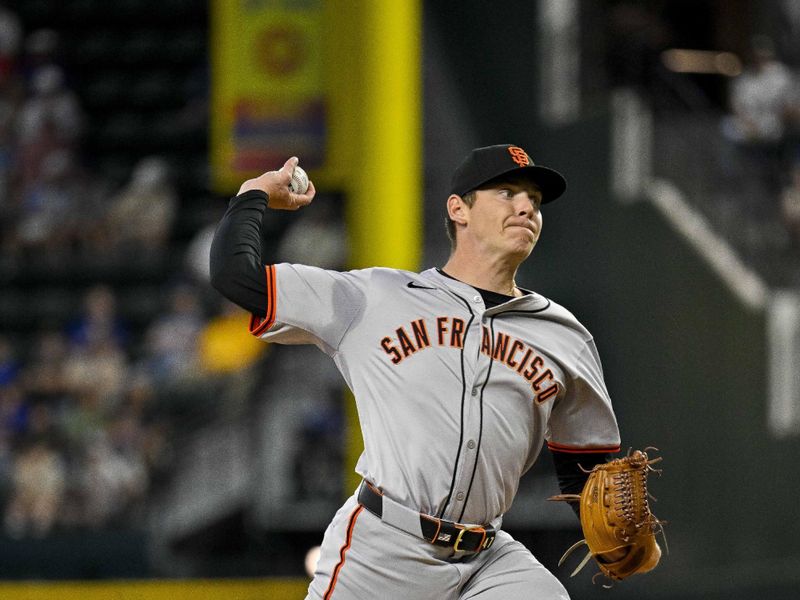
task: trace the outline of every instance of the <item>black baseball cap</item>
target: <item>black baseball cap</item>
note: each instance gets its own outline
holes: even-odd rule
[[[561,174],[554,170],[546,167],[535,165],[528,155],[521,147],[510,144],[502,144],[473,149],[454,172],[451,182],[451,193],[462,196],[494,179],[511,174],[524,176],[537,185],[542,193],[542,203],[550,202],[561,196],[566,188],[566,180]]]

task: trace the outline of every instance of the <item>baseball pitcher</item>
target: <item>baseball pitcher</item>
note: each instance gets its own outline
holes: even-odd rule
[[[515,283],[518,266],[531,254],[543,229],[541,206],[557,199],[567,187],[560,173],[533,163],[523,148],[506,144],[473,149],[455,171],[446,205],[446,225],[452,248],[447,264],[418,273],[382,268],[338,272],[297,264],[272,264],[261,254],[260,225],[265,209],[295,210],[311,203],[315,193],[313,182],[303,194],[289,188],[297,158],[290,158],[281,168],[244,182],[217,228],[211,252],[212,286],[251,313],[250,329],[254,336],[280,344],[314,344],[332,358],[355,397],[365,446],[356,468],[363,481],[333,518],[325,534],[317,569],[308,591],[309,599],[352,600],[379,597],[406,599],[449,599],[568,598],[565,588],[528,550],[502,529],[503,514],[511,507],[521,476],[534,464],[545,442],[553,452],[563,500],[572,501],[581,518],[589,554],[611,580],[654,568],[661,553],[652,536],[658,523],[647,508],[646,477],[653,461],[641,452],[613,463],[614,472],[608,472],[609,453],[619,452],[620,438],[593,337],[566,308]]]

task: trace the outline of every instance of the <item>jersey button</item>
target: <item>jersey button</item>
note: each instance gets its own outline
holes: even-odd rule
[[[464,498],[464,493],[462,492],[458,492],[456,496],[456,498],[458,501],[462,501]]]
[[[469,440],[467,444],[467,447],[470,449],[474,449],[476,444],[474,440]]]
[[[480,295],[476,295],[473,297],[473,301],[476,303],[482,302],[481,301],[481,297]]]
[[[473,388],[471,393],[473,397],[478,395],[478,390],[477,388]]]

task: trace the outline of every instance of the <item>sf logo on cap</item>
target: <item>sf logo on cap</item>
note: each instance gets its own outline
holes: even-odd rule
[[[527,166],[531,164],[530,159],[527,154],[522,148],[514,146],[508,147],[508,149],[513,161],[521,167]]]

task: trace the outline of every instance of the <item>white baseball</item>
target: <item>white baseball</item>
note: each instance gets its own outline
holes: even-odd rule
[[[305,194],[309,186],[309,180],[305,171],[300,166],[295,166],[289,185],[289,188],[291,192],[299,194]]]

